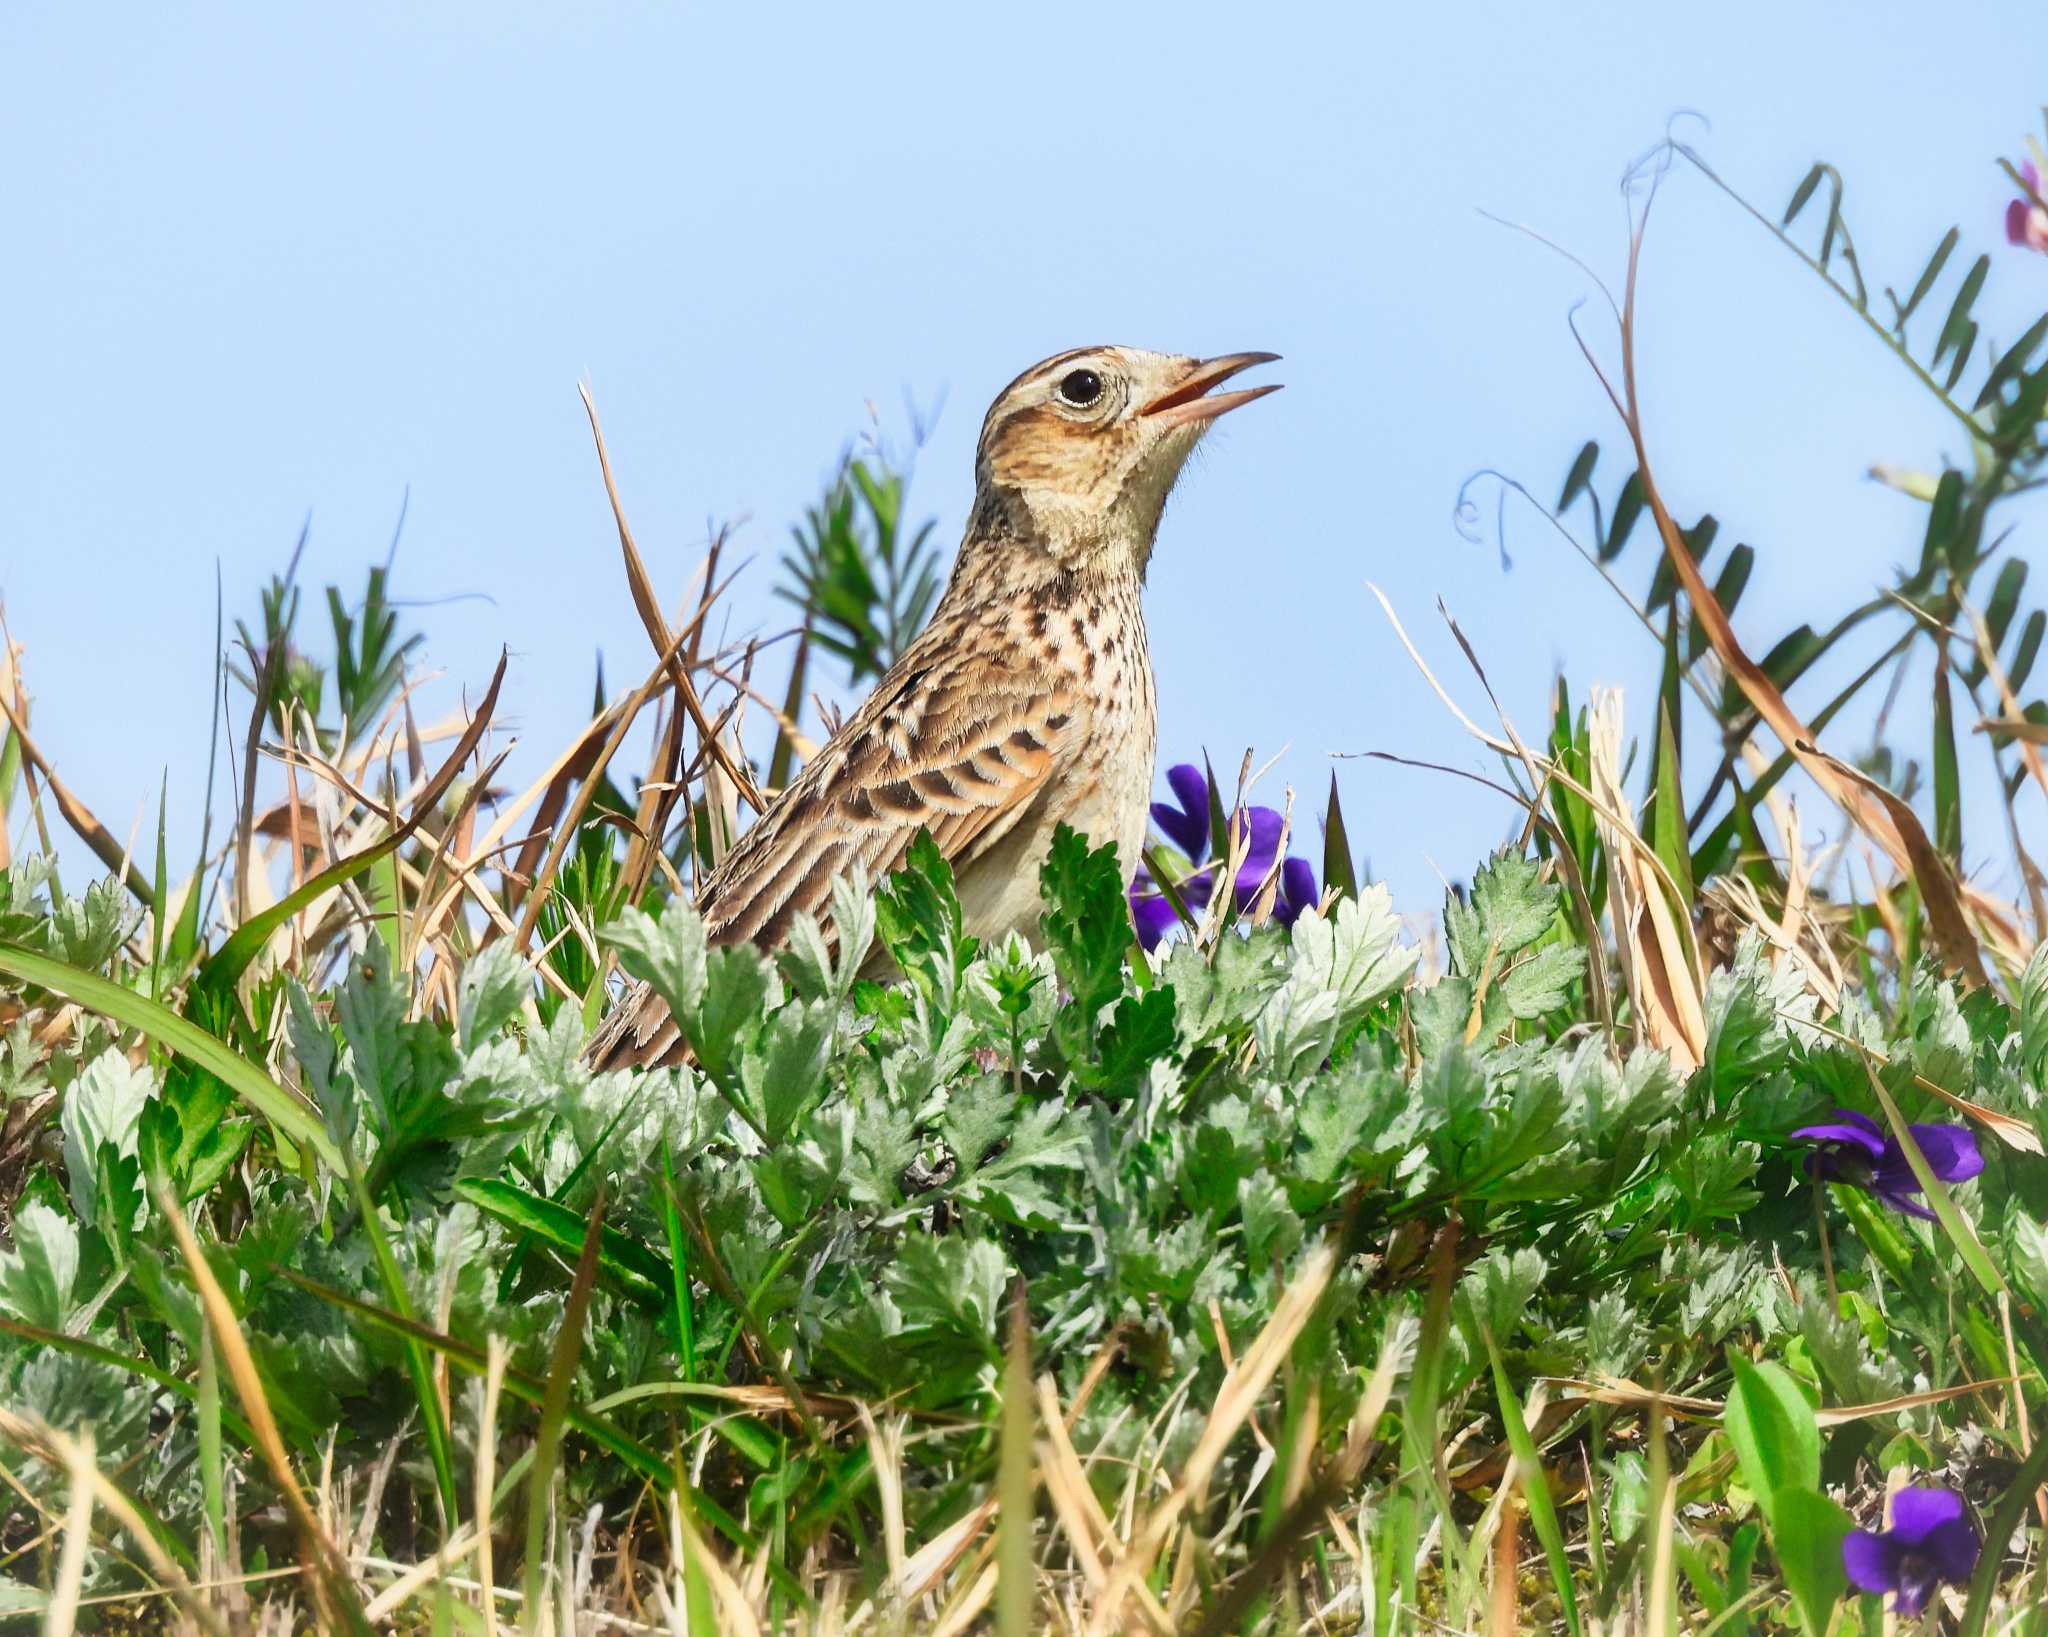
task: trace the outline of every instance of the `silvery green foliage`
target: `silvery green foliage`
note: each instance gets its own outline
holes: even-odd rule
[[[1342,899],[1328,917],[1304,916],[1295,925],[1288,978],[1261,1010],[1254,1029],[1261,1056],[1275,1077],[1284,1079],[1313,1068],[1377,1005],[1404,984],[1417,959],[1417,950],[1403,945],[1387,887],[1375,883],[1355,899]]]
[[[456,1037],[466,1052],[495,1035],[517,1015],[532,986],[532,971],[525,957],[509,942],[500,941],[490,945],[465,964],[459,984],[459,1023]]]
[[[2015,1018],[2017,1029],[2016,1065],[2030,1083],[2037,1098],[2048,1083],[2048,940],[2035,948],[2022,973],[2018,988]]]
[[[141,913],[120,881],[110,877],[94,883],[80,900],[60,899],[52,904],[50,923],[50,951],[73,965],[94,969],[105,963],[141,922]]]
[[[1446,907],[1450,973],[1425,991],[1411,986],[1416,953],[1377,887],[1295,926],[1242,929],[1133,973],[1120,867],[1071,843],[1056,849],[1041,884],[1059,911],[1042,943],[967,939],[943,864],[925,848],[875,893],[842,881],[833,898],[844,946],[804,927],[773,964],[750,949],[712,949],[688,908],[625,915],[603,934],[673,1005],[696,1061],[681,1068],[591,1074],[580,1011],[531,987],[523,962],[486,951],[464,973],[454,1025],[417,1016],[379,938],[321,995],[287,987],[282,1077],[304,1090],[360,1164],[411,1305],[465,1341],[505,1335],[517,1369],[542,1376],[585,1218],[602,1190],[607,1230],[577,1382],[580,1403],[617,1398],[616,1429],[667,1449],[677,1403],[635,1390],[678,1377],[673,1247],[682,1244],[698,1376],[758,1381],[768,1359],[800,1380],[973,1422],[993,1413],[1006,1306],[1021,1290],[1041,1362],[1067,1394],[1112,1334],[1119,1350],[1074,1434],[1106,1458],[1160,1459],[1142,1432],[1174,1394],[1211,1394],[1312,1248],[1339,1235],[1348,1249],[1313,1337],[1327,1423],[1339,1427],[1390,1336],[1413,1348],[1435,1243],[1454,1243],[1458,1274],[1436,1365],[1443,1402],[1468,1420],[1490,1414],[1489,1333],[1516,1377],[1597,1371],[1676,1384],[1711,1374],[1738,1333],[1796,1340],[1817,1388],[1837,1396],[1915,1379],[1905,1349],[1953,1350],[1943,1302],[1906,1289],[1884,1317],[1814,1318],[1813,1189],[1784,1133],[1808,1117],[1867,1095],[1868,1071],[1755,939],[1709,982],[1707,1062],[1687,1076],[1660,1053],[1570,1019],[1583,957],[1539,868],[1513,856],[1491,860]],[[138,1333],[189,1372],[202,1318],[176,1249],[130,1187],[157,1118],[199,1182],[192,1203],[296,1447],[312,1452],[338,1426],[347,1458],[375,1459],[410,1410],[398,1345],[286,1273],[378,1308],[389,1300],[349,1189],[315,1186],[199,1126],[241,1115],[178,1065],[167,1081],[97,1049],[67,1073],[65,1187],[38,1182],[0,1259],[0,1315],[121,1349]],[[2031,1113],[2027,988],[2014,1009],[1918,975],[1884,1010],[1853,1001],[1831,1027],[1896,1057],[1887,1085],[1912,1100],[1914,1071]],[[1977,1185],[2018,1283],[2048,1282],[2048,1232],[2000,1168]],[[0,1397],[55,1402],[51,1369],[0,1331]],[[138,1466],[138,1483],[166,1514],[190,1515],[191,1464]],[[623,1493],[622,1469],[595,1451],[566,1475],[583,1492]],[[81,1375],[95,1415],[122,1426],[129,1387]],[[1634,1482],[1625,1458],[1610,1475],[1624,1522]],[[864,980],[870,945],[900,977]],[[191,1436],[187,1410],[167,1404],[173,1439]],[[108,1221],[107,1190],[139,1208]]]
[[[63,1214],[40,1201],[32,1201],[15,1218],[11,1226],[13,1250],[0,1252],[0,1312],[26,1324],[53,1331],[63,1331],[72,1316],[80,1260],[79,1227]]]
[[[110,1047],[93,1059],[65,1093],[62,1120],[64,1156],[72,1203],[82,1224],[94,1226],[104,1212],[116,1212],[130,1226],[144,1208],[134,1175],[139,1129],[144,1107],[157,1088],[157,1077],[146,1067],[132,1066],[122,1052]],[[126,1187],[119,1186],[125,1170]]]
[[[1450,970],[1418,999],[1414,1009],[1417,1032],[1429,1050],[1468,1036],[1498,1037],[1518,1021],[1532,1021],[1563,1006],[1584,967],[1583,951],[1567,940],[1558,918],[1564,893],[1536,861],[1504,851],[1476,871],[1468,893],[1449,892],[1442,915]]]

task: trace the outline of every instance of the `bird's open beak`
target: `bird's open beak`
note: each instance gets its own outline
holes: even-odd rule
[[[1211,388],[1256,365],[1277,361],[1279,355],[1267,352],[1243,352],[1201,361],[1180,382],[1141,408],[1140,416],[1158,418],[1161,428],[1208,421],[1280,389],[1277,383],[1207,396]]]

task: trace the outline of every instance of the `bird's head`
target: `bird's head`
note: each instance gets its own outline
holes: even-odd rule
[[[1276,390],[1275,384],[1222,392],[1211,390],[1251,366],[1276,360],[1271,352],[1243,352],[1205,360],[1104,345],[1062,353],[1025,371],[998,396],[985,419],[977,449],[976,480],[980,502],[1006,513],[1063,568],[1144,569],[1167,496],[1190,454],[1215,418]]]

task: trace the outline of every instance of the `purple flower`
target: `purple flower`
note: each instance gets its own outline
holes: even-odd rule
[[[1291,926],[1303,910],[1316,904],[1320,896],[1310,864],[1297,857],[1278,858],[1285,818],[1278,810],[1261,805],[1237,809],[1229,817],[1233,846],[1244,846],[1245,855],[1232,884],[1238,910],[1249,910],[1279,862],[1279,877],[1272,914],[1283,925]],[[1210,788],[1203,770],[1191,764],[1177,764],[1165,775],[1175,801],[1152,803],[1153,823],[1187,860],[1191,869],[1172,883],[1189,912],[1199,917],[1209,904],[1219,861],[1210,860]],[[1179,919],[1146,867],[1141,865],[1130,886],[1131,911],[1142,945],[1150,951]]]
[[[1312,867],[1302,857],[1290,856],[1282,866],[1274,913],[1276,919],[1290,927],[1303,911],[1318,906],[1321,895]]]
[[[2005,225],[2008,242],[2048,254],[2048,210],[2035,201],[2048,196],[2043,190],[2041,174],[2032,162],[2026,162],[2021,168],[2028,196],[2010,201],[2007,207]]]
[[[1923,1192],[1899,1144],[1866,1115],[1837,1108],[1834,1121],[1798,1128],[1790,1137],[1816,1144],[1808,1160],[1809,1169],[1820,1177],[1866,1189],[1895,1210],[1931,1221],[1936,1214],[1910,1197]],[[1947,1184],[1975,1177],[1985,1166],[1974,1135],[1967,1127],[1945,1124],[1915,1124],[1908,1127],[1934,1175]]]
[[[1203,771],[1190,764],[1178,764],[1168,770],[1167,780],[1177,803],[1155,802],[1151,805],[1151,815],[1156,827],[1195,865],[1206,859],[1211,838],[1209,787]]]
[[[1147,869],[1141,866],[1130,888],[1131,913],[1142,947],[1148,951],[1153,950],[1178,919],[1173,907],[1163,894],[1158,892]]]
[[[1864,1592],[1894,1594],[1891,1612],[1900,1619],[1911,1619],[1923,1610],[1939,1583],[1966,1584],[1976,1567],[1980,1549],[1979,1535],[1965,1517],[1962,1497],[1948,1490],[1930,1486],[1908,1486],[1898,1491],[1891,1504],[1891,1527],[1880,1533],[1855,1528],[1842,1541],[1842,1563],[1849,1581]]]

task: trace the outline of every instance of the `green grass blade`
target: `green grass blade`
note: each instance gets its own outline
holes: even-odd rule
[[[145,1359],[132,1357],[97,1343],[0,1316],[0,1332],[45,1347],[131,1373],[195,1405],[200,1402],[200,1389]],[[253,1431],[234,1410],[224,1407],[220,1410],[222,1424],[246,1445],[253,1443]]]
[[[687,1265],[685,1232],[675,1198],[675,1182],[668,1144],[664,1140],[660,1152],[662,1185],[657,1199],[669,1251],[673,1291],[672,1321],[674,1326],[678,1362],[683,1379],[693,1382],[696,1378],[694,1311]]]
[[[222,1410],[218,1368],[210,1330],[202,1326],[200,1334],[199,1381],[197,1391],[199,1418],[199,1457],[203,1494],[203,1509],[217,1562],[227,1564],[224,1473],[222,1455]]]
[[[1031,1613],[1035,1587],[1032,1526],[1034,1493],[1032,1449],[1034,1422],[1030,1380],[1030,1340],[1021,1288],[1011,1303],[1009,1343],[1003,1376],[999,1441],[997,1544],[998,1578],[995,1600],[995,1629],[999,1637],[1032,1637]]]
[[[277,1267],[276,1273],[297,1287],[402,1340],[415,1337],[469,1374],[483,1376],[488,1368],[484,1350],[311,1279],[289,1267]],[[671,1477],[666,1461],[598,1416],[572,1406],[566,1412],[567,1424],[618,1458],[637,1473],[667,1488]],[[503,1391],[537,1406],[544,1403],[547,1385],[536,1377],[508,1368],[503,1375]]]
[[[1522,1492],[1532,1525],[1544,1549],[1564,1623],[1571,1637],[1580,1637],[1582,1626],[1564,1536],[1542,1467],[1539,1454],[1525,1418],[1522,1404],[1512,1388],[1496,1341],[1488,1330],[1484,1337],[1508,1441],[1523,1474]]]
[[[336,1173],[346,1171],[341,1156],[315,1111],[228,1045],[153,999],[105,978],[17,944],[0,940],[0,972],[63,995],[81,1006],[146,1035],[212,1073],[293,1142],[311,1149]]]
[[[1935,823],[1933,842],[1940,853],[1954,863],[1960,860],[1963,836],[1960,784],[1949,667],[1945,647],[1938,649],[1932,690],[1933,714],[1932,776]]]
[[[580,1256],[558,1329],[535,1438],[533,1471],[529,1479],[525,1561],[523,1567],[524,1606],[529,1612],[540,1608],[549,1514],[557,1472],[557,1460],[586,1319],[598,1269],[605,1199],[602,1185],[592,1207]]]
[[[496,1179],[470,1178],[456,1182],[456,1195],[511,1226],[557,1248],[578,1253],[584,1241],[584,1217],[555,1201]],[[636,1302],[657,1312],[666,1307],[676,1274],[670,1265],[645,1246],[621,1232],[606,1227],[601,1234],[599,1266],[620,1283]]]
[[[418,1338],[408,1337],[404,1343],[408,1368],[421,1415],[442,1508],[441,1528],[444,1535],[454,1530],[460,1517],[459,1502],[449,1429],[435,1384],[428,1350]],[[404,1278],[355,1154],[348,1155],[348,1173],[361,1221],[370,1242],[385,1294],[393,1309],[407,1319],[414,1317]]]
[[[508,659],[502,653],[488,690],[451,755],[414,800],[410,813],[383,838],[321,871],[273,905],[241,924],[203,966],[198,982],[217,992],[230,990],[277,929],[308,904],[396,851],[425,818],[429,817],[490,725]]]

